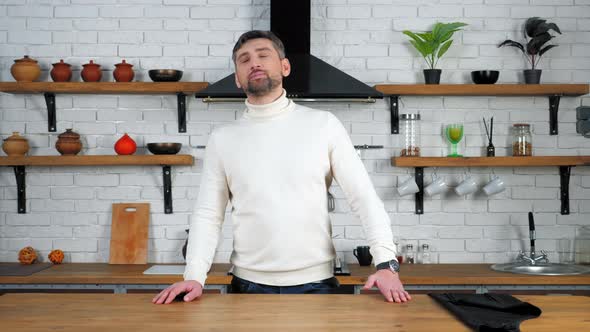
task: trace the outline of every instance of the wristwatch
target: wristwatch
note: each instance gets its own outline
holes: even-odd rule
[[[376,269],[379,270],[384,269],[388,269],[393,272],[395,273],[399,273],[400,269],[400,266],[397,260],[396,259],[392,259],[392,260],[381,263],[376,266]]]

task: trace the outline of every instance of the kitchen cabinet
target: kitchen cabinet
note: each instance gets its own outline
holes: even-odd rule
[[[400,167],[414,167],[416,182],[420,190],[415,195],[415,200],[416,204],[415,211],[416,214],[423,214],[423,187],[424,167],[529,167],[552,166],[558,166],[560,173],[560,186],[561,214],[565,215],[570,213],[569,204],[569,182],[571,167],[578,166],[590,165],[590,156],[521,156],[517,157],[392,157],[391,162],[393,166]]]
[[[178,127],[180,133],[186,133],[186,95],[195,93],[207,87],[208,82],[0,82],[0,92],[19,94],[24,94],[43,93],[46,101],[48,114],[48,132],[56,132],[56,104],[55,95],[59,93],[66,94],[176,94],[178,101]]]
[[[380,84],[373,87],[390,98],[391,123],[391,134],[399,134],[399,97],[403,95],[410,96],[547,96],[549,99],[549,105],[550,135],[558,135],[558,123],[557,118],[560,96],[581,96],[589,93],[589,84],[441,84],[437,85],[415,84]]]
[[[45,330],[76,331],[92,329],[97,331],[122,330],[160,331],[164,330],[185,331],[346,331],[469,331],[470,329],[427,295],[414,295],[411,302],[399,304],[385,302],[380,294],[356,296],[335,294],[331,295],[207,294],[195,302],[177,302],[167,305],[156,305],[151,302],[153,294],[7,294],[0,297],[0,319],[7,330]],[[543,310],[540,317],[523,321],[521,325],[521,331],[590,331],[588,316],[590,309],[590,298],[582,296],[515,296],[521,300],[532,304]]]
[[[171,166],[176,165],[190,166],[194,164],[194,160],[192,155],[77,155],[73,156],[34,156],[0,157],[0,166],[10,166],[14,168],[17,186],[18,204],[18,213],[26,213],[26,194],[25,171],[25,166],[49,166],[53,167],[66,166],[136,166],[155,165],[163,167],[164,199],[165,213],[169,214],[173,212],[172,201]]]

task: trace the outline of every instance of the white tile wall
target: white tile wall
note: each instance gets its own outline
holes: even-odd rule
[[[336,0],[312,2],[312,53],[367,83],[421,83],[424,63],[400,31],[428,29],[435,21],[463,21],[470,25],[454,36],[454,44],[440,64],[445,83],[470,83],[469,71],[479,69],[501,69],[500,83],[522,82],[521,70],[527,64],[515,50],[495,46],[505,38],[519,38],[524,19],[538,14],[558,24],[564,33],[555,39],[559,47],[548,52],[541,64],[544,83],[587,83],[590,79],[590,1],[584,0]],[[80,66],[91,59],[102,65],[103,81],[112,81],[113,65],[124,58],[135,66],[136,79],[148,81],[147,70],[158,67],[184,68],[184,80],[216,80],[232,72],[230,53],[235,40],[243,30],[269,27],[269,0],[78,0],[44,1],[8,1],[0,5],[0,81],[12,81],[10,70],[13,60],[27,54],[40,61],[43,80],[49,80],[50,64],[63,59],[74,66],[74,80],[79,80]],[[390,216],[396,242],[431,245],[433,260],[441,263],[468,262],[505,262],[526,246],[528,210],[536,211],[538,246],[554,253],[556,238],[578,236],[590,220],[590,170],[583,167],[572,168],[570,216],[559,215],[559,174],[556,168],[506,168],[493,170],[510,184],[505,192],[489,198],[480,192],[461,198],[451,192],[425,199],[425,215],[415,215],[412,197],[399,197],[394,187],[413,170],[391,167],[389,158],[400,153],[401,137],[389,134],[389,115],[387,101],[378,101],[375,105],[365,106],[323,103],[307,105],[333,112],[346,126],[355,144],[381,144],[385,149],[364,152],[363,160]],[[0,261],[16,261],[18,249],[31,244],[43,254],[55,248],[65,249],[67,262],[107,262],[112,202],[141,201],[151,202],[150,262],[181,262],[180,250],[199,187],[202,158],[193,167],[174,167],[173,174],[174,215],[163,214],[161,168],[153,167],[28,167],[27,171],[27,214],[16,214],[16,185],[12,168],[0,169]],[[140,145],[157,140],[183,141],[185,152],[203,158],[203,150],[195,147],[205,144],[213,127],[240,118],[243,104],[208,105],[189,97],[187,134],[177,133],[176,98],[163,96],[57,95],[58,133],[72,127],[83,136],[86,154],[112,153],[114,141],[127,131]],[[442,124],[455,120],[465,123],[467,137],[461,146],[470,154],[479,154],[485,141],[480,117],[495,117],[497,155],[509,155],[510,125],[524,120],[533,126],[536,155],[590,154],[590,141],[575,133],[575,107],[590,102],[590,98],[562,98],[559,114],[560,136],[548,136],[548,99],[528,97],[401,97],[401,112],[422,112],[423,153],[434,156],[445,155],[447,147],[440,133]],[[30,139],[31,154],[57,154],[54,148],[57,133],[48,133],[44,96],[0,94],[0,134],[3,138],[18,130]],[[349,250],[365,242],[360,220],[352,214],[340,189],[335,186],[336,210],[331,216],[336,248],[348,261],[355,261]],[[483,186],[492,170],[488,168],[457,169],[439,168],[438,174],[446,177],[451,185],[457,185],[465,171],[474,174]],[[227,263],[231,249],[231,219],[226,221],[215,261]],[[426,169],[425,183],[429,183],[432,170]]]

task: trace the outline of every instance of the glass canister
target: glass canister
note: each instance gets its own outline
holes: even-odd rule
[[[421,257],[419,261],[419,263],[424,264],[430,264],[431,262],[430,249],[428,244],[422,244],[422,248]]]
[[[521,123],[513,124],[513,139],[512,144],[513,156],[532,156],[532,147],[533,149],[532,141],[532,137],[530,129],[530,124]]]
[[[420,114],[401,114],[400,119],[401,123],[401,134],[403,138],[404,142],[404,146],[401,152],[400,156],[413,156],[415,157],[420,156]]]
[[[416,262],[416,257],[414,249],[412,244],[407,244],[406,247],[406,256],[404,260],[405,263],[408,264],[415,264]]]

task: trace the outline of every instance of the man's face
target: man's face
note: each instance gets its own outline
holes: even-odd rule
[[[236,53],[236,58],[235,62],[236,70],[235,77],[238,88],[242,88],[247,95],[263,96],[278,88],[282,88],[282,78],[289,75],[290,71],[290,66],[289,62],[286,58],[281,59],[277,51],[270,40],[263,38],[258,38],[247,41]]]

